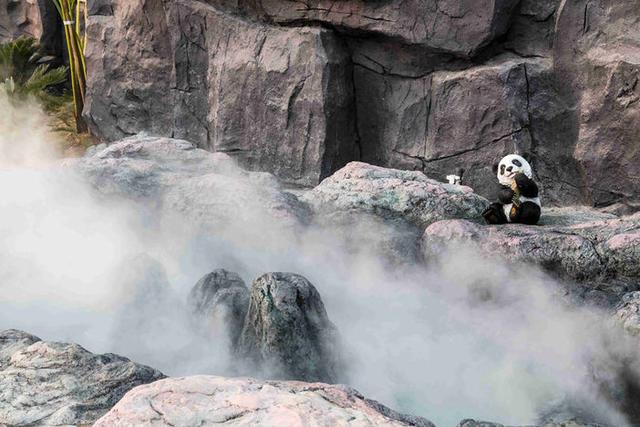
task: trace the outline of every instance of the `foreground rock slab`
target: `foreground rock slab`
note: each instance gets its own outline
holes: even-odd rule
[[[462,420],[458,427],[510,427],[502,424],[472,420],[473,419]],[[585,424],[575,421],[567,421],[569,422],[557,423],[547,423],[538,427],[598,427],[597,425],[589,424]],[[533,425],[528,427],[534,427]]]
[[[271,378],[291,379],[309,381],[335,382],[339,374],[337,347],[338,335],[335,326],[330,322],[320,295],[314,286],[305,278],[299,275],[290,273],[268,273],[255,280],[252,287],[249,307],[244,326],[238,345],[238,352],[258,369],[266,373]]]
[[[432,423],[423,418],[400,414],[374,401],[367,399],[354,390],[343,386],[334,386],[318,383],[262,381],[250,379],[232,379],[209,376],[168,379],[136,388],[130,392],[107,414],[96,423],[95,427],[142,425],[185,427],[189,426],[221,424],[237,426],[333,426],[348,425],[433,427]]]
[[[0,425],[24,426],[29,425],[59,426],[64,425],[88,425],[94,422],[108,411],[132,388],[164,378],[162,373],[154,369],[132,362],[128,359],[113,354],[95,355],[76,344],[45,342],[32,335],[17,330],[8,330],[0,333]]]

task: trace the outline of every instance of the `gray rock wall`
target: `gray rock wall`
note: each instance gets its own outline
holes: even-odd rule
[[[618,205],[630,211],[640,207],[637,139],[640,132],[640,64],[640,11],[635,0],[601,1],[522,0],[370,1],[280,0],[178,0],[95,0],[90,20],[89,99],[85,114],[94,133],[108,141],[142,131],[188,139],[209,150],[226,152],[250,169],[271,171],[287,182],[312,186],[353,159],[388,167],[419,170],[438,180],[463,167],[465,183],[489,198],[495,180],[490,168],[501,156],[514,151],[530,153],[547,204],[586,203],[599,206]]]

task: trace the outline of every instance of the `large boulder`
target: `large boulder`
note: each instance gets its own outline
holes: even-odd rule
[[[126,395],[111,411],[96,423],[95,427],[144,425],[184,427],[198,425],[228,424],[236,426],[305,426],[310,425],[326,427],[340,425],[399,426],[433,427],[432,423],[423,418],[398,413],[374,401],[367,399],[354,390],[346,387],[315,383],[261,381],[250,379],[232,379],[208,376],[197,376],[184,378],[168,379],[137,388]]]
[[[468,187],[443,183],[429,178],[423,172],[389,169],[358,162],[351,162],[312,190],[302,196],[302,200],[310,204],[316,213],[323,216],[326,220],[337,219],[352,215],[373,215],[391,223],[403,224],[407,223],[421,230],[434,222],[445,219],[462,219],[477,220],[482,212],[488,205],[487,200],[477,195]]]
[[[255,280],[252,287],[250,303],[243,330],[238,343],[237,351],[250,365],[252,369],[260,371],[269,378],[311,381],[336,382],[341,374],[340,368],[337,330],[328,317],[319,293],[307,279],[299,275],[290,273],[268,273]]]
[[[37,0],[2,0],[0,3],[0,43],[6,42],[21,36],[33,37],[37,39],[42,35],[42,28],[39,9]]]
[[[308,210],[296,197],[286,192],[272,175],[264,173],[254,173],[241,170],[230,157],[222,153],[212,153],[196,148],[194,143],[176,139],[139,136],[125,139],[106,147],[98,147],[83,158],[67,162],[86,177],[102,194],[123,196],[129,199],[138,200],[201,222],[222,228],[233,219],[236,223],[244,221],[249,224],[269,219],[293,229],[307,220]]]
[[[222,331],[227,333],[231,346],[235,346],[242,330],[249,305],[249,291],[244,281],[235,273],[222,269],[217,269],[201,278],[196,284],[189,294],[188,303],[190,309],[202,327],[215,333]]]
[[[419,259],[417,242],[425,227],[436,221],[450,218],[481,219],[481,212],[489,204],[487,200],[477,195],[468,187],[446,184],[430,179],[423,173],[384,168],[358,162],[351,162],[312,190],[303,194],[300,199],[307,203],[315,214],[313,223],[328,231],[323,233],[324,238],[333,238],[333,242],[343,242],[348,246],[343,249],[348,253],[360,253],[370,251],[381,254],[392,264],[412,263]]]
[[[128,359],[112,354],[96,355],[75,344],[68,344],[42,341],[38,338],[19,331],[9,330],[0,333],[0,424],[16,426],[39,425],[53,426],[72,425],[90,425],[107,412],[132,388],[164,378],[163,374],[151,368],[133,363]]]
[[[157,0],[113,0],[109,9],[95,11],[89,20],[88,81],[88,101],[84,114],[93,132],[102,139],[110,141],[142,131],[157,135],[186,138],[209,150],[227,152],[249,168],[272,172],[287,181],[307,185],[314,185],[354,156],[355,138],[352,79],[349,58],[341,42],[330,31],[316,28],[301,29],[269,27],[227,14],[201,2],[182,0],[165,4]]]

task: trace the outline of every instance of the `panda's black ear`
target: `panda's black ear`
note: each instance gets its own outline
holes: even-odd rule
[[[497,174],[499,166],[499,163],[494,163],[492,169],[494,174]]]
[[[522,157],[529,163],[533,162],[532,161],[532,157],[533,157],[531,153],[529,152],[525,152],[521,154],[521,158]]]

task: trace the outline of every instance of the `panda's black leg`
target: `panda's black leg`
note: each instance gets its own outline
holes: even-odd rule
[[[508,222],[506,217],[504,213],[503,206],[502,204],[496,202],[491,204],[482,214],[487,224],[505,224]]]
[[[536,225],[539,220],[541,215],[541,211],[540,207],[536,204],[532,202],[523,202],[517,210],[516,214],[512,218],[512,222],[525,224],[530,225]]]

